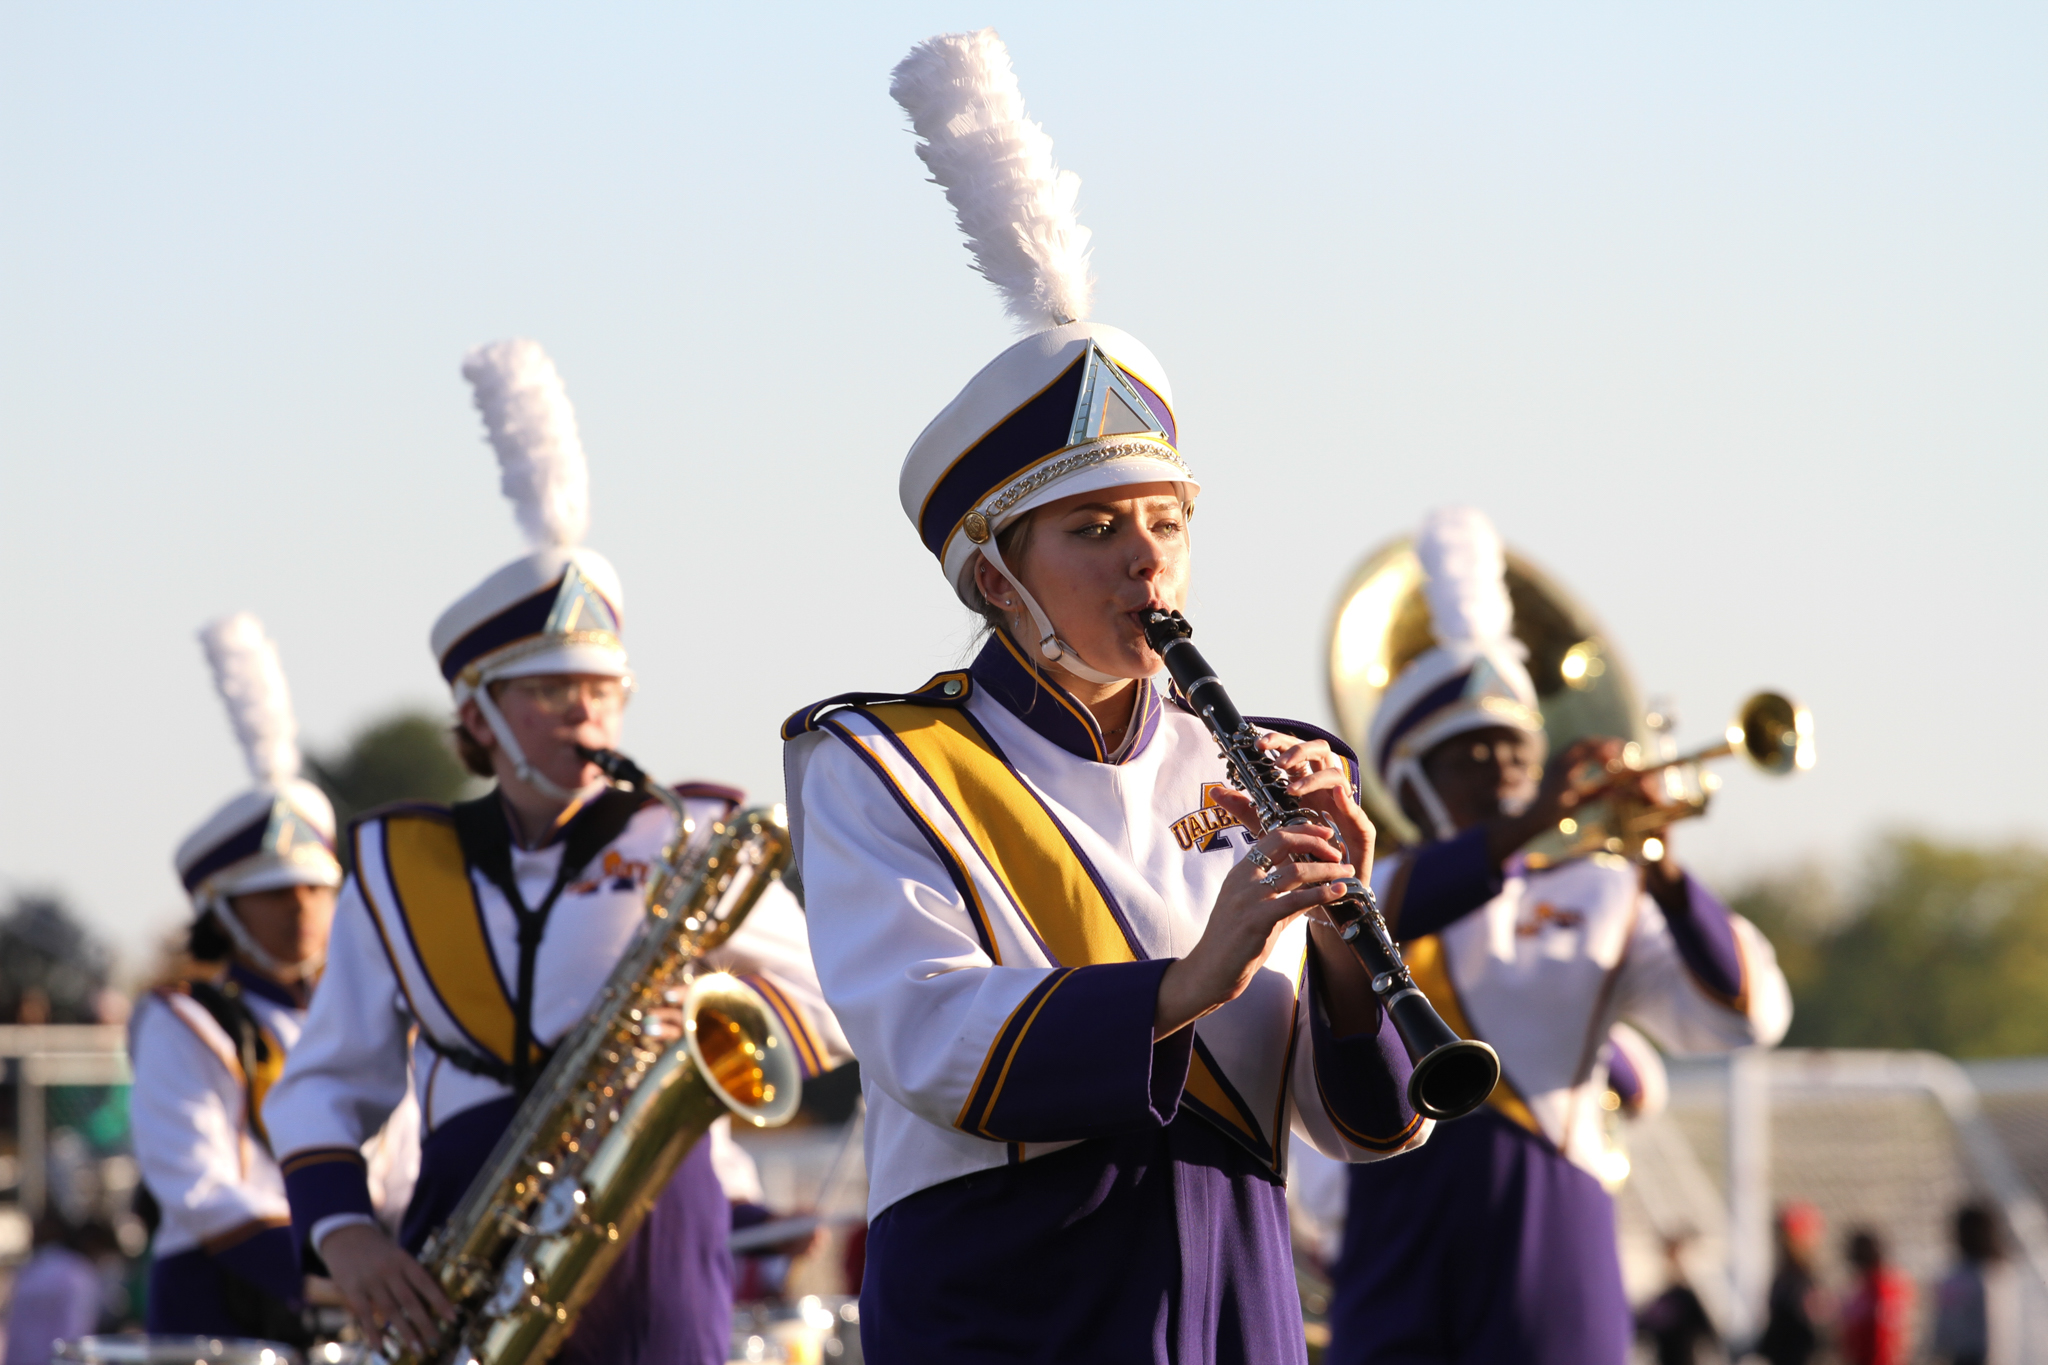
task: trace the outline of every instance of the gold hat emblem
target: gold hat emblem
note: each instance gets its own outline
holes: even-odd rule
[[[969,540],[976,544],[984,544],[990,539],[990,530],[988,521],[980,511],[971,511],[963,519],[962,527]]]

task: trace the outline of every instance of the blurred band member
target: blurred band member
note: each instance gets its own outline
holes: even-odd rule
[[[1372,846],[1347,756],[1318,732],[1276,721],[1267,740],[1297,795],[1327,826],[1262,833],[1200,720],[1154,681],[1162,666],[1140,630],[1143,610],[1179,608],[1188,590],[1193,479],[1179,454],[1169,386],[1157,360],[1128,333],[1090,322],[1070,185],[1051,165],[1043,132],[1025,118],[1007,53],[992,30],[929,39],[898,65],[892,90],[926,141],[919,151],[957,206],[983,268],[1033,332],[984,367],[913,445],[900,476],[901,502],[955,593],[990,625],[975,661],[908,694],[847,693],[802,710],[785,724],[787,782],[821,980],[863,1062],[871,1206],[860,1321],[870,1361],[1281,1362],[1306,1358],[1281,1179],[1292,1132],[1339,1159],[1374,1161],[1422,1142],[1429,1125],[1405,1106],[1406,1059],[1348,948],[1304,919],[1351,870],[1337,833],[1364,875]],[[1029,243],[1053,244],[1054,266],[1024,256]],[[985,199],[998,185],[1030,202]]]
[[[1351,1204],[1375,1215],[1349,1220],[1332,1312],[1332,1362],[1487,1362],[1491,1365],[1620,1365],[1629,1355],[1632,1319],[1622,1291],[1611,1200],[1601,1184],[1606,1063],[1601,1049],[1615,1020],[1627,1020],[1669,1051],[1702,1052],[1777,1041],[1789,1022],[1789,994],[1768,942],[1667,856],[1640,866],[1603,853],[1533,869],[1517,853],[1583,796],[1574,774],[1619,753],[1616,741],[1583,742],[1545,768],[1543,721],[1512,625],[1500,540],[1480,512],[1453,508],[1430,516],[1418,539],[1437,641],[1395,680],[1373,720],[1369,757],[1406,811],[1435,842],[1381,860],[1373,880],[1418,982],[1452,1025],[1495,1046],[1505,1073],[1487,1108],[1440,1129],[1427,1149],[1396,1164],[1353,1170]]]
[[[622,589],[610,563],[580,545],[588,520],[587,465],[555,366],[534,342],[508,341],[476,350],[464,364],[532,551],[492,575],[439,618],[431,644],[458,711],[457,744],[473,772],[496,779],[488,795],[453,806],[399,805],[362,817],[349,832],[353,871],[340,896],[329,968],[301,1044],[265,1109],[283,1162],[298,1244],[317,1253],[366,1331],[416,1344],[432,1340],[451,1307],[413,1255],[455,1209],[561,1037],[575,1026],[642,924],[649,867],[674,830],[664,806],[609,787],[576,747],[617,748],[633,680],[621,640]],[[730,1208],[714,1172],[711,1142],[698,1142],[583,1314],[557,1359],[611,1365],[717,1365],[728,1357],[731,1307]],[[782,1019],[809,1076],[845,1056],[835,1025],[816,997],[799,905],[778,883],[712,961],[743,974]],[[419,1184],[396,1242],[372,1221],[357,1145],[409,1093],[416,1089],[425,1134]],[[703,835],[741,799],[730,787],[678,787]],[[680,1014],[652,1021],[651,1034],[680,1031]]]
[[[301,1034],[308,998],[324,957],[340,868],[333,853],[334,817],[325,794],[300,777],[296,730],[276,649],[255,617],[241,613],[208,626],[200,635],[256,785],[222,807],[180,846],[175,864],[197,913],[188,940],[198,968],[191,979],[146,995],[131,1024],[133,1140],[144,1183],[161,1210],[148,1293],[147,1327],[161,1333],[249,1336],[301,1342],[302,1277],[291,1239],[283,1180],[261,1117],[261,1104]]]

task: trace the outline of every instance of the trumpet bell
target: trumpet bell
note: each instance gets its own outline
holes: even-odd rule
[[[1810,770],[1816,765],[1813,723],[1810,711],[1782,694],[1766,691],[1755,694],[1742,705],[1735,724],[1730,727],[1730,739],[1757,768],[1774,776]]]

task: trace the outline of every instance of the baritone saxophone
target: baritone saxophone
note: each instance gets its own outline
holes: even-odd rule
[[[702,969],[702,957],[727,939],[792,856],[783,806],[752,806],[714,823],[703,842],[691,848],[694,829],[679,798],[616,752],[584,751],[618,787],[645,792],[671,809],[677,828],[650,873],[645,922],[581,1022],[560,1043],[462,1203],[422,1250],[421,1261],[456,1307],[454,1321],[430,1351],[415,1354],[388,1337],[380,1356],[391,1365],[538,1365],[554,1354],[685,1156],[721,1114],[756,1127],[784,1124],[795,1112],[802,1080],[794,1048],[758,995],[727,973]],[[686,1024],[681,1041],[648,1039],[644,1026],[651,1010],[680,1007]]]

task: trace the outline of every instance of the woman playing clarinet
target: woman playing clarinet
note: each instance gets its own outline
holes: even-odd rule
[[[1044,134],[1027,120],[1001,40],[986,31],[930,39],[897,67],[893,91],[924,142],[918,151],[955,204],[978,263],[1031,333],[984,368],[917,439],[900,475],[903,506],[959,596],[988,622],[988,640],[971,664],[908,693],[848,693],[804,709],[785,725],[787,781],[820,983],[862,1062],[871,1197],[861,1324],[868,1359],[888,1361],[1274,1362],[1306,1358],[1282,1187],[1290,1132],[1345,1161],[1374,1161],[1420,1144],[1430,1127],[1403,1098],[1409,1064],[1355,957],[1311,914],[1369,871],[1373,833],[1356,800],[1354,759],[1340,744],[1306,726],[1262,721],[1292,794],[1327,823],[1265,833],[1228,777],[1204,724],[1155,679],[1162,665],[1140,629],[1146,611],[1181,607],[1192,569],[1188,519],[1198,486],[1180,457],[1169,384],[1152,353],[1124,332],[1087,321],[1085,235],[1072,220],[1073,180],[1053,168]]]

